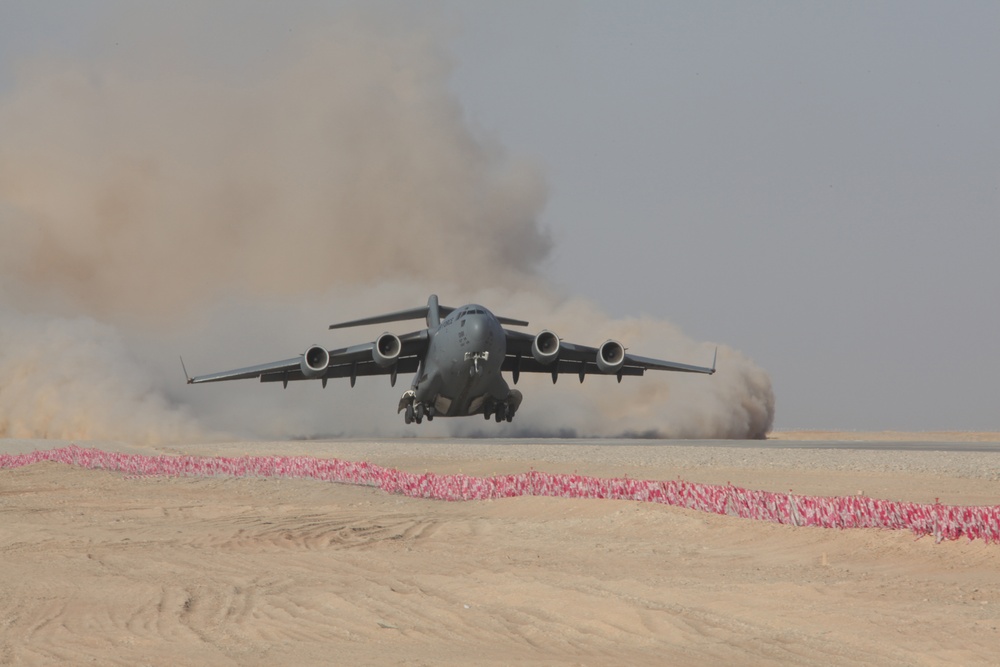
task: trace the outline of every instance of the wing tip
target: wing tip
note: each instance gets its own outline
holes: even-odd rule
[[[194,380],[188,373],[184,364],[182,356],[179,355],[180,362],[182,366],[182,369],[184,373],[187,384],[193,384]]]

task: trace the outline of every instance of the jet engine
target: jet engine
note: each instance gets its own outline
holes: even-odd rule
[[[401,351],[401,341],[396,335],[386,332],[377,338],[372,349],[372,354],[374,362],[379,366],[383,368],[387,367],[395,363]]]
[[[316,378],[325,375],[330,359],[329,352],[324,348],[318,345],[314,345],[307,349],[303,355],[302,360],[300,365],[302,374],[308,378]]]
[[[608,340],[599,347],[597,355],[596,364],[601,372],[607,374],[612,374],[616,373],[622,368],[625,358],[625,350],[621,343],[613,340]]]
[[[548,330],[544,330],[537,334],[532,344],[532,354],[536,361],[541,364],[546,365],[550,364],[558,358],[560,347],[560,341],[557,335]]]

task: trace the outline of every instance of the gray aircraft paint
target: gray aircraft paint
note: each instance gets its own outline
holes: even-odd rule
[[[334,329],[426,318],[427,328],[400,336],[386,332],[372,342],[329,351],[314,345],[297,358],[187,378],[189,384],[256,378],[264,382],[319,380],[325,385],[330,378],[350,378],[352,387],[359,375],[389,375],[393,385],[399,372],[415,372],[410,389],[404,392],[397,407],[408,424],[440,416],[454,417],[481,414],[498,422],[512,420],[522,401],[522,393],[509,387],[501,371],[511,371],[515,385],[521,372],[550,373],[554,383],[562,372],[576,374],[582,383],[588,374],[616,375],[619,383],[624,375],[643,375],[646,370],[661,370],[714,375],[716,365],[702,367],[627,354],[620,342],[609,340],[597,348],[563,342],[546,330],[534,336],[503,328],[503,323],[519,326],[528,325],[524,321],[497,316],[481,305],[471,304],[456,308],[439,305],[437,295],[431,295],[426,306],[332,325]]]

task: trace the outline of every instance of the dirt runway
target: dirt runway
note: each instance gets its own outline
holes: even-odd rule
[[[302,480],[129,478],[120,474],[43,463],[0,473],[0,663],[164,665],[363,664],[411,665],[508,664],[707,664],[896,665],[995,664],[1000,638],[1000,546],[966,541],[935,543],[901,531],[834,531],[767,524],[636,502],[528,498],[452,504],[387,495],[375,489]],[[333,442],[201,443],[170,447],[170,452],[307,454],[371,461],[406,469],[481,474],[536,469],[719,482],[722,476],[752,488],[840,493],[881,491],[884,497],[924,501],[929,494],[946,495],[951,503],[1000,504],[1000,470],[990,453],[890,452],[852,463],[857,452],[820,453],[734,449],[728,453],[691,446],[381,442]],[[0,441],[3,452],[54,446],[48,442]]]

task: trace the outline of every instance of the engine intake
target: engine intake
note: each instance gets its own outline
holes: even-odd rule
[[[532,354],[536,361],[541,364],[546,365],[550,364],[558,358],[560,347],[560,341],[557,335],[548,330],[544,330],[537,334],[532,344]]]
[[[618,372],[622,367],[625,360],[625,350],[621,343],[613,340],[608,340],[599,347],[597,355],[596,364],[601,372],[607,374],[613,374]]]
[[[314,378],[321,377],[325,374],[330,362],[329,352],[324,348],[318,345],[314,345],[307,349],[303,355],[302,360],[300,365],[302,374],[308,378]]]
[[[372,349],[372,354],[374,362],[379,366],[385,368],[395,363],[401,351],[402,346],[400,340],[396,335],[386,332],[377,338]]]

